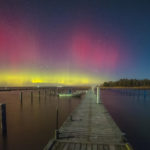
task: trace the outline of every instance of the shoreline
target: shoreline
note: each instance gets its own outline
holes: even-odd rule
[[[142,87],[144,86],[138,87],[122,87],[124,86],[120,87],[122,86],[118,87],[106,87],[102,86],[99,88],[104,89],[150,89],[150,87]]]

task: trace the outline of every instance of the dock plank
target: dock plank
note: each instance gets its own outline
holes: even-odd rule
[[[75,146],[74,150],[80,150],[81,149],[81,145],[82,144],[79,143],[75,144]]]
[[[97,150],[97,144],[93,144],[92,146],[92,150]]]
[[[64,146],[65,147],[61,150],[68,150],[69,144],[67,142]]]
[[[102,103],[98,104],[96,102],[96,95],[91,91],[89,91],[85,96],[80,105],[74,111],[71,115],[72,116],[71,118],[73,119],[70,119],[70,115],[67,119],[63,124],[59,130],[60,134],[60,138],[55,140],[57,141],[56,142],[53,150],[62,150],[60,149],[67,150],[126,150],[125,144],[123,140],[123,134],[119,128],[111,117],[107,110]],[[64,144],[59,144],[62,142]]]
[[[82,144],[81,146],[81,150],[86,150],[87,145],[86,144]]]
[[[98,150],[103,150],[103,145],[102,144],[98,144]]]

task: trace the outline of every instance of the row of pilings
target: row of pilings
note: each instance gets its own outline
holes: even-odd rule
[[[57,92],[65,92],[66,88],[65,90],[60,88],[59,89],[55,87],[40,87],[42,88],[36,87],[38,88],[34,87],[16,87],[18,88],[12,87],[13,88],[9,87],[11,88],[1,88],[0,91],[7,92],[12,91],[16,91],[18,92],[18,96],[21,106],[23,105],[23,100],[24,102],[27,98],[26,99],[26,94],[24,93],[29,92],[30,92],[30,96],[31,104],[32,104],[34,100],[34,96],[36,95],[36,101],[38,98],[39,102],[43,97],[46,101],[46,97],[49,96],[55,96],[59,93]],[[7,113],[6,115],[7,110],[5,109],[7,109],[7,105],[5,103],[1,103],[0,106],[0,122],[1,126],[2,134],[4,137],[7,136]]]
[[[26,99],[26,96],[24,96],[25,92],[30,92],[30,96],[31,104],[33,104],[34,100],[40,100],[39,101],[39,103],[41,99],[45,99],[45,100],[49,98],[49,96],[58,96],[59,93],[68,93],[68,91],[74,92],[78,90],[84,90],[88,88],[86,87],[81,87],[83,88],[79,87],[8,87],[6,88],[0,88],[0,92],[3,91],[7,92],[12,91],[19,91],[18,94],[18,95],[20,102],[21,106],[23,105],[23,101],[27,100]],[[6,108],[7,108],[5,103],[1,103],[3,104],[0,104],[0,121],[2,133],[3,136],[7,136],[7,120],[6,116],[7,118],[6,111],[7,113]],[[36,99],[35,98],[36,95]]]

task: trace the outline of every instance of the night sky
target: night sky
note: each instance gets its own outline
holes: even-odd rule
[[[35,85],[39,84],[62,85],[72,85],[97,84],[109,80],[117,80],[121,78],[135,78],[140,79],[149,78],[150,74],[150,13],[150,1],[138,0],[65,0],[11,0],[8,2],[0,2],[0,84],[1,86],[16,85]]]

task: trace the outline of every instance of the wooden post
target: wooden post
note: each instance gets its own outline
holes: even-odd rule
[[[101,88],[97,87],[97,104],[101,103],[100,102],[100,89]]]
[[[45,91],[45,99],[46,101],[46,96],[47,92],[46,94],[46,88]]]
[[[59,123],[58,118],[59,120],[58,115],[59,115],[58,112],[58,107],[57,105],[56,112],[56,126],[55,135],[55,139],[59,139],[59,132],[58,127],[59,129]]]
[[[56,95],[58,95],[59,91],[59,90],[58,86],[56,90]]]
[[[33,91],[31,91],[31,103],[33,103]]]
[[[70,115],[70,121],[73,121],[72,115]]]
[[[1,125],[3,137],[4,136],[8,135],[7,134],[7,129],[6,116],[6,104],[0,104],[1,116]]]
[[[40,89],[39,91],[39,102],[40,100]]]
[[[50,88],[49,91],[49,98],[51,94]]]
[[[59,139],[59,131],[57,130],[55,130],[55,138],[56,140]]]
[[[58,112],[58,107],[57,105],[56,112],[56,129],[60,128],[59,127],[58,122],[59,124],[58,119],[59,119],[58,116],[59,115]]]
[[[20,95],[20,99],[22,105],[23,94],[21,90]]]

